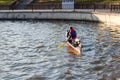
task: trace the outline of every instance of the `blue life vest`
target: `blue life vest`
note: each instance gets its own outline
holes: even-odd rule
[[[71,31],[71,35],[72,39],[75,39],[77,35],[75,29],[72,33]]]

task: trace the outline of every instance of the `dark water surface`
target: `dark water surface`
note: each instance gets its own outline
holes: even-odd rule
[[[119,80],[120,78],[120,26],[113,26],[95,23],[82,22],[76,21],[0,21],[0,80]],[[70,26],[74,26],[78,34],[78,37],[81,38],[82,44],[82,55],[80,56],[71,54],[66,51],[66,47],[58,48],[57,47],[59,44],[65,41],[65,33],[67,29],[66,24]]]

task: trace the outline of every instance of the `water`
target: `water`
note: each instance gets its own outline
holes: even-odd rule
[[[0,21],[0,74],[0,80],[116,80],[120,79],[120,26],[113,26],[95,23],[84,22],[76,21]],[[67,29],[66,25],[67,23],[67,26],[74,26],[77,32],[78,37],[81,38],[82,44],[82,54],[81,56],[68,53],[65,46],[61,48],[57,48],[57,46],[61,43],[65,42],[65,35],[64,35]]]

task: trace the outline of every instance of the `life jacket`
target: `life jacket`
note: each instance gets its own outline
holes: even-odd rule
[[[71,37],[72,39],[76,39],[76,37],[77,35],[75,30],[73,28],[71,31],[70,29]]]

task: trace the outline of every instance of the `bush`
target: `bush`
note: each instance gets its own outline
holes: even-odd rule
[[[14,0],[0,0],[0,4],[9,4]]]

